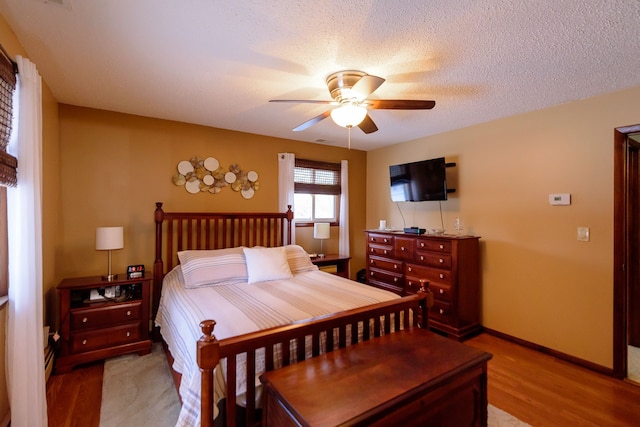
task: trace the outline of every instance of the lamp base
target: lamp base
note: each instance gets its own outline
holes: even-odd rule
[[[116,274],[109,274],[107,275],[103,275],[102,278],[103,281],[111,282],[116,280],[118,279],[118,275]]]

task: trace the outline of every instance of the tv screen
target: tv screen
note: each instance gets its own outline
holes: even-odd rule
[[[446,171],[446,165],[444,157],[439,158],[389,166],[390,168],[391,199],[396,202],[403,201],[420,201],[447,200]]]

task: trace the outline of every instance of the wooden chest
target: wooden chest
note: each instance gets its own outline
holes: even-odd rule
[[[487,361],[491,358],[490,354],[418,328],[387,335],[263,374],[261,380],[265,388],[266,398],[263,414],[263,426],[337,426],[348,425],[369,426],[400,425],[487,426]]]

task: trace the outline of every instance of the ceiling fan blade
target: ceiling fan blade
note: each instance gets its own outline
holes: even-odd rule
[[[368,108],[373,109],[386,109],[407,110],[411,110],[432,109],[435,105],[435,101],[431,100],[377,100],[367,100],[363,103],[366,104]]]
[[[364,133],[369,134],[377,131],[378,129],[376,125],[373,121],[368,114],[367,114],[363,120],[358,126]]]
[[[380,77],[369,75],[365,75],[358,80],[353,86],[350,90],[350,96],[362,101],[377,89],[386,80]]]
[[[339,105],[339,103],[335,101],[323,100],[284,100],[277,99],[273,100],[269,100],[269,102],[288,103],[303,103],[322,104],[335,105]]]
[[[330,109],[322,114],[319,115],[299,125],[292,130],[294,131],[302,131],[319,122],[330,116]]]

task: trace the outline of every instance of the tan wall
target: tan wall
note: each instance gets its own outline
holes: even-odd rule
[[[616,127],[640,123],[640,87],[624,91],[470,127],[369,152],[367,166],[367,188],[388,188],[388,165],[443,156],[458,165],[449,172],[457,192],[447,201],[441,203],[445,230],[454,233],[453,224],[456,216],[462,216],[466,233],[482,236],[482,323],[486,327],[611,368],[613,363],[613,132]],[[367,227],[377,227],[380,219],[386,219],[389,225],[400,228],[404,225],[397,206],[390,201],[389,192],[368,192],[367,199]],[[440,228],[439,202],[403,203],[398,204],[409,226]],[[549,206],[548,193],[571,193],[571,206]],[[591,227],[591,242],[576,241],[578,226]]]
[[[56,320],[57,306],[55,288],[58,281],[54,267],[58,244],[61,233],[58,226],[59,214],[58,156],[58,105],[44,79],[42,83],[43,155],[43,280],[44,311],[43,316],[45,324],[55,324]],[[2,16],[0,16],[0,43],[14,59],[18,55],[29,58],[15,35]],[[0,359],[0,410],[0,421],[5,419],[9,412],[8,396],[6,390],[4,349],[2,351],[3,355]],[[0,335],[4,337],[6,333],[5,314],[7,310],[3,308],[0,312],[3,320],[0,324]],[[2,349],[6,348],[2,339],[0,343]]]
[[[113,272],[124,272],[127,265],[141,263],[151,270],[154,257],[154,216],[155,202],[163,202],[166,211],[249,211],[258,212],[278,210],[278,152],[293,152],[298,157],[330,161],[349,160],[351,207],[350,211],[351,243],[353,260],[352,271],[364,265],[364,238],[361,232],[365,223],[365,177],[366,152],[254,135],[162,120],[65,105],[60,105],[60,155],[63,233],[60,256],[56,258],[56,270],[63,277],[106,274],[108,254],[95,250],[95,228],[99,226],[125,226],[125,249],[113,251]],[[252,199],[245,199],[228,187],[216,195],[206,193],[190,194],[182,187],[172,183],[178,162],[196,157],[216,157],[224,167],[236,163],[244,170],[255,170],[259,175],[260,188]],[[311,228],[297,229],[297,242],[310,251],[318,251],[319,243],[312,238]],[[338,232],[337,228],[332,231],[332,239],[324,243],[325,252],[338,252]]]

